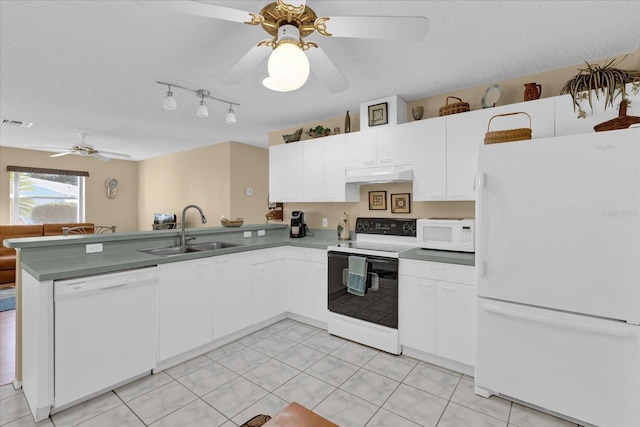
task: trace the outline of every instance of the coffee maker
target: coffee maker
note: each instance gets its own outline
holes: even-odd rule
[[[298,238],[305,237],[306,233],[306,225],[304,221],[304,213],[301,211],[292,211],[291,215],[290,230],[290,238]]]

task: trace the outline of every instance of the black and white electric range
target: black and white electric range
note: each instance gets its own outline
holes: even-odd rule
[[[398,266],[400,253],[416,247],[416,219],[376,218],[357,218],[355,228],[356,240],[337,244],[328,247],[328,306],[329,312],[328,329],[329,333],[394,354],[400,354],[401,350],[398,331]],[[366,258],[366,279],[365,294],[361,296],[348,292],[349,262],[350,255]]]

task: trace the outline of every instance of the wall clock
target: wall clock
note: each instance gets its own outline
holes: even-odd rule
[[[107,192],[107,197],[110,198],[115,198],[116,194],[116,190],[118,186],[118,181],[114,178],[108,178],[106,182]]]

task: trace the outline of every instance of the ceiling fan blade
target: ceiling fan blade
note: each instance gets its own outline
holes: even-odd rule
[[[310,62],[311,70],[326,87],[333,93],[341,92],[349,87],[349,82],[330,59],[322,49],[318,47],[309,49],[306,53]]]
[[[111,159],[105,156],[104,156],[97,152],[94,152],[89,155],[101,161],[106,162],[111,160]]]
[[[101,150],[99,150],[99,153],[105,155],[107,155],[115,157],[130,158],[131,156],[127,154],[122,153],[112,152]]]
[[[65,151],[67,152],[63,152],[51,155],[49,157],[55,158],[56,157],[61,157],[69,154],[73,154],[75,152],[71,151]]]
[[[262,62],[267,58],[272,51],[269,47],[263,46],[255,45],[224,75],[222,79],[223,83],[232,84],[236,84],[243,80],[246,75],[257,67]]]
[[[142,1],[143,4],[150,5],[172,12],[211,18],[241,23],[247,23],[252,21],[252,16],[250,12],[232,8],[206,3],[202,3],[197,1],[171,0],[161,1]]]
[[[428,18],[420,16],[402,16],[394,17],[372,16],[341,16],[336,17],[329,17],[326,23],[326,31],[333,37],[342,37],[416,41],[423,40],[429,29]]]

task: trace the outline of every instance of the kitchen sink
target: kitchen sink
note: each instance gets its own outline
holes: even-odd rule
[[[191,244],[190,245],[143,249],[138,250],[142,252],[158,256],[166,257],[196,252],[212,251],[232,247],[240,246],[239,244],[235,244],[223,242],[211,242],[207,243]]]
[[[223,249],[225,248],[241,246],[240,244],[236,244],[224,242],[211,242],[207,243],[196,243],[186,246],[192,248],[198,251],[205,251]]]

